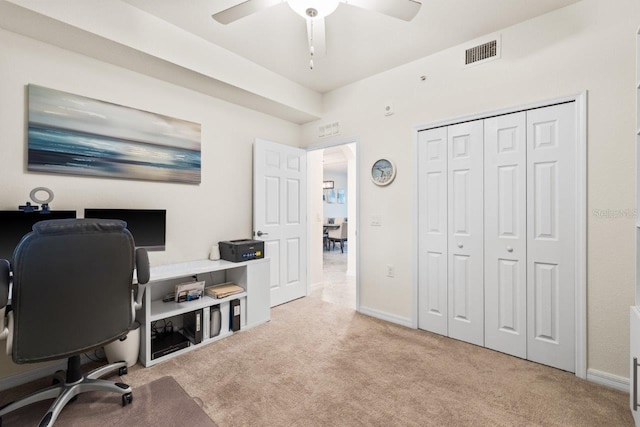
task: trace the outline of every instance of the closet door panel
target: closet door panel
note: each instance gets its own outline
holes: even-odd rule
[[[527,193],[528,197],[527,250],[527,308],[528,322],[527,359],[569,371],[575,372],[575,270],[576,164],[577,159],[575,155],[577,140],[575,102],[527,111]]]
[[[484,345],[484,295],[483,282],[484,278],[483,239],[483,120],[448,127],[448,282],[448,336],[478,345]]]
[[[418,191],[419,195],[419,258],[418,285],[419,311],[418,328],[437,333],[447,336],[447,319],[448,315],[447,296],[447,128],[443,127],[420,132],[418,143],[419,175]]]
[[[485,198],[485,277],[485,346],[489,348],[526,359],[527,328],[526,307],[526,166],[526,112],[521,112],[487,119],[484,124],[484,141],[485,153],[484,162]]]

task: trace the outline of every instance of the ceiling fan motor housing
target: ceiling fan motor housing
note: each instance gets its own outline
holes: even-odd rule
[[[322,18],[327,16],[334,12],[340,3],[340,0],[286,0],[289,5],[296,13],[305,18]]]

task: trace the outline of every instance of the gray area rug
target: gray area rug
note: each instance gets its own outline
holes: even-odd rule
[[[171,376],[164,376],[145,385],[133,387],[133,403],[122,408],[120,394],[91,392],[80,395],[77,401],[65,407],[55,424],[57,426],[80,426],[84,427],[99,426],[147,426],[151,427],[187,425],[191,427],[217,426],[198,405]],[[53,401],[50,400],[34,404],[3,417],[2,427],[38,425],[41,418],[46,412]]]

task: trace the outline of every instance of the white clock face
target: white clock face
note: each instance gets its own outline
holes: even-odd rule
[[[387,159],[380,159],[373,164],[371,171],[371,177],[374,183],[381,186],[386,185],[392,182],[395,177],[396,172],[395,167],[391,161]]]

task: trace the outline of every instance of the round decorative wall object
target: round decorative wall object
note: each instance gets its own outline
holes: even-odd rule
[[[376,161],[371,168],[371,178],[374,183],[379,186],[385,186],[391,183],[394,179],[396,175],[396,169],[395,165],[390,159],[383,158]]]

